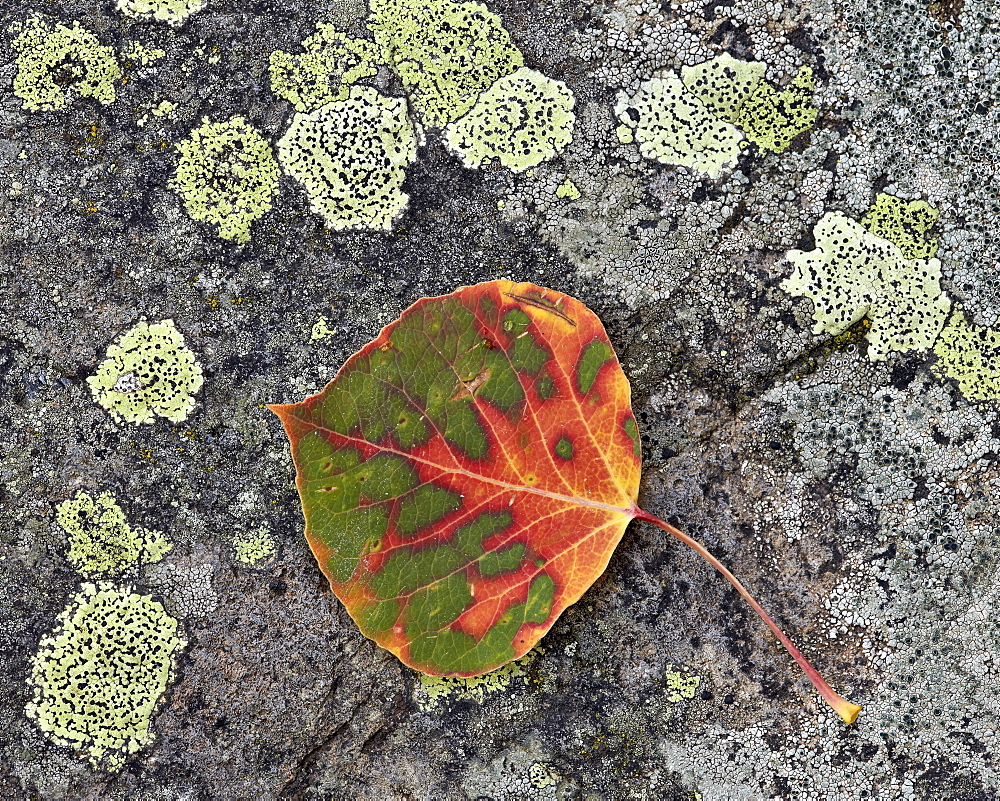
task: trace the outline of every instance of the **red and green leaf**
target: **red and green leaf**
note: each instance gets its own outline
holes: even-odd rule
[[[577,300],[532,285],[498,281],[419,301],[348,362],[325,391],[303,402],[275,408],[291,440],[310,545],[336,593],[364,633],[411,666],[433,674],[470,676],[489,671],[527,652],[602,572],[635,512],[640,466],[637,432],[630,410],[630,388],[599,319]]]
[[[417,302],[350,359],[322,392],[299,403],[273,406],[291,442],[308,541],[331,586],[363,633],[413,667],[434,675],[473,676],[492,670],[527,652],[604,571],[629,522],[636,517],[658,524],[696,549],[731,580],[805,668],[808,664],[744,589],[700,544],[636,506],[641,464],[638,430],[630,408],[630,387],[599,318],[576,299],[530,284],[493,281]]]

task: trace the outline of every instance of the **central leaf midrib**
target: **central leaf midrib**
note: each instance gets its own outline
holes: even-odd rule
[[[432,468],[461,475],[507,489],[521,491],[571,504],[618,513],[631,518],[637,514],[638,508],[634,503],[624,508],[576,496],[570,496],[524,485],[514,484],[478,474],[461,467],[448,467],[392,447],[374,443],[362,438],[339,433],[316,423],[297,418],[300,423],[350,444],[365,446],[387,453],[394,454]]]

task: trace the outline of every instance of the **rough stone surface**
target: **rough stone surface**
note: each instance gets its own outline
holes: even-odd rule
[[[1000,467],[1000,240],[996,232],[1000,105],[1000,23],[986,0],[803,0],[695,2],[373,0],[382,27],[371,26],[367,2],[99,2],[27,0],[0,8],[0,451],[0,798],[745,799],[991,799],[1000,795]],[[415,299],[497,276],[532,281],[578,296],[602,316],[631,381],[646,463],[640,503],[700,538],[740,576],[837,690],[866,708],[850,729],[836,719],[738,595],[694,554],[647,525],[633,524],[604,575],[527,658],[492,675],[467,682],[423,679],[363,638],[329,591],[305,543],[286,440],[264,403],[295,401],[323,386],[347,357]],[[225,150],[202,190],[212,209],[245,216],[245,237],[220,239],[220,225],[194,220],[171,181],[193,130],[237,118],[274,150],[298,112],[272,85],[273,53],[294,54],[307,95],[398,98],[413,127],[417,154],[394,165],[409,203],[379,229],[332,230],[282,164],[265,203],[240,196],[247,149]],[[838,302],[817,284],[801,297],[785,290],[796,267],[786,254],[817,252],[816,225],[836,213],[911,259],[940,260],[917,294],[949,318],[904,349],[872,352],[872,318],[852,307],[837,330],[815,326],[815,310]],[[89,591],[56,510],[80,492],[117,498],[130,525],[161,533],[173,546],[155,565],[140,559],[100,591],[176,622],[176,646],[145,672],[116,650],[89,661],[66,624]],[[443,129],[522,65],[573,93],[572,139],[521,172],[497,159],[471,170],[447,146]],[[88,386],[116,341],[143,321],[171,320],[202,371],[185,416],[142,424],[108,414]],[[706,172],[689,153],[661,160],[640,147],[617,102],[665,79],[708,109],[684,119],[729,119],[746,135]],[[89,732],[57,737],[38,725],[39,693],[73,706],[52,659],[64,665],[111,666],[143,693],[139,734],[115,738],[100,714],[81,714]],[[305,60],[320,22],[371,46],[371,69],[348,71],[338,58]],[[114,379],[117,394],[143,389],[139,373]],[[701,141],[701,130],[670,141]]]

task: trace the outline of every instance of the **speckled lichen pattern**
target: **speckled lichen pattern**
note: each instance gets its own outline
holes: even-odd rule
[[[182,198],[187,212],[192,218],[213,225],[221,238],[245,244],[250,238],[250,225],[270,210],[277,185],[279,171],[271,145],[240,115],[225,121],[214,123],[206,119],[176,146],[180,156],[170,185]]]
[[[114,577],[140,562],[151,563],[159,561],[171,549],[172,544],[163,533],[130,526],[121,508],[110,492],[104,492],[95,496],[80,490],[74,497],[59,504],[56,510],[57,523],[69,537],[67,559],[82,576],[89,578],[97,576]]]
[[[102,43],[95,34],[75,21],[68,25],[32,15],[21,24],[14,24],[10,31],[15,34],[12,44],[17,56],[17,70],[13,83],[14,94],[20,99],[23,108],[29,111],[52,111],[66,109],[75,98],[92,98],[105,106],[116,100],[116,83],[122,74],[113,48]]]
[[[246,530],[237,532],[233,540],[233,553],[236,561],[248,567],[258,568],[263,566],[272,560],[276,552],[276,545],[266,525],[253,530]]]
[[[499,17],[481,3],[446,0],[370,0],[371,16],[367,22],[377,42],[390,58],[423,125],[440,127],[460,118],[470,111],[482,93],[499,79],[523,66],[523,58]]]
[[[476,103],[465,115],[448,126],[444,134],[448,146],[458,154],[466,166],[478,167],[496,160],[505,167],[520,172],[535,166],[561,152],[572,141],[574,96],[565,84],[524,66],[512,74],[499,79],[480,95]]]
[[[698,99],[713,114],[728,123],[735,124],[740,119],[743,108],[764,80],[767,65],[761,62],[738,60],[726,52],[710,60],[682,68],[681,76],[686,89]]]
[[[1000,401],[1000,331],[976,325],[970,321],[960,308],[956,305],[947,323],[934,344],[933,351],[938,360],[933,367],[934,372],[945,378],[954,380],[967,398],[978,401]]]
[[[866,316],[871,322],[868,353],[872,360],[883,360],[890,351],[922,351],[930,349],[944,325],[951,303],[941,287],[940,262],[936,259],[906,259],[895,245],[870,233],[860,224],[837,212],[824,215],[814,229],[816,248],[811,251],[790,250],[787,257],[796,269],[781,285],[790,294],[809,297],[814,305],[815,330],[838,335]]]
[[[35,695],[26,712],[54,742],[84,751],[93,764],[115,769],[152,739],[151,718],[168,683],[174,654],[186,644],[178,635],[177,623],[156,600],[107,583],[85,583],[58,617],[54,629],[42,639],[32,664],[30,683]]]
[[[406,166],[416,158],[417,138],[403,100],[383,95],[371,87],[351,86],[347,100],[332,102],[308,114],[296,114],[278,144],[278,154],[283,170],[305,188],[311,208],[322,217],[329,228],[336,230],[363,228],[388,230],[407,205],[408,195],[402,191]]]
[[[156,323],[141,321],[109,346],[106,357],[87,380],[94,398],[116,420],[135,424],[152,423],[157,416],[176,423],[186,419],[195,406],[194,396],[200,389],[203,382],[201,367],[172,320],[163,320]]]
[[[181,24],[192,14],[204,8],[208,0],[116,0],[116,9],[127,16],[139,19],[145,19],[168,23],[176,26]]]
[[[878,193],[871,207],[861,219],[861,223],[874,235],[890,241],[897,246],[907,259],[927,259],[935,256],[938,246],[937,238],[930,233],[939,216],[939,212],[924,200],[905,201],[904,199],[883,193]]]
[[[381,50],[374,42],[345,34],[329,23],[319,23],[316,32],[302,41],[303,53],[292,53],[280,50],[272,51],[269,60],[270,89],[278,96],[290,102],[297,111],[306,112],[317,109],[331,101],[347,99],[350,84],[376,74],[381,57]]]
[[[787,87],[779,91],[766,82],[761,82],[740,107],[736,124],[746,134],[747,139],[763,149],[778,153],[784,153],[798,135],[811,129],[817,120],[819,111],[812,101],[816,84],[810,67],[804,65]]]
[[[618,138],[624,143],[636,142],[640,153],[645,157],[664,163],[690,167],[716,179],[724,169],[735,167],[743,136],[737,128],[712,114],[694,94],[688,92],[682,80],[674,75],[663,78],[652,78],[642,83],[635,95],[620,94],[614,111],[619,121]]]

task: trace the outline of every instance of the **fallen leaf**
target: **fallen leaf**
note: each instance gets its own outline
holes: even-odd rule
[[[417,302],[349,360],[322,392],[299,403],[273,406],[291,442],[309,543],[333,590],[363,633],[412,667],[431,675],[470,676],[486,673],[526,653],[604,571],[629,522],[637,517],[662,527],[697,551],[726,576],[772,629],[838,714],[851,723],[860,708],[837,696],[734,577],[696,541],[636,505],[641,465],[639,434],[630,406],[630,387],[599,318],[578,300],[531,284],[492,281]]]

